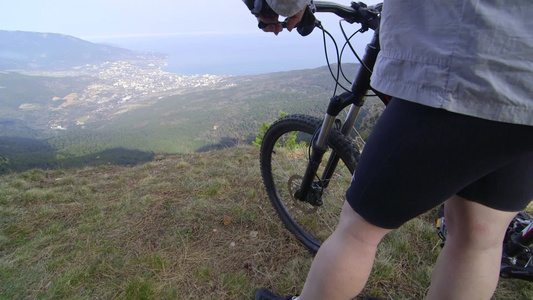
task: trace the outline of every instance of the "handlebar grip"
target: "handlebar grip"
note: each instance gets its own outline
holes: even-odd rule
[[[312,8],[308,5],[303,15],[301,20],[297,25],[297,30],[300,35],[305,36],[309,35],[319,23],[318,22],[315,17]]]
[[[263,29],[267,26],[273,23],[266,23],[262,21],[259,21],[258,23],[258,27],[259,29]],[[287,24],[287,22],[285,21],[281,22],[276,23],[282,25],[283,28],[286,28]]]

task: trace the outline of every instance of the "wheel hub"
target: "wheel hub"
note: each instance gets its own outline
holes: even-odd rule
[[[301,211],[307,214],[311,214],[316,213],[318,207],[316,206],[305,205],[306,202],[298,199],[295,196],[296,191],[300,188],[303,177],[299,175],[293,175],[289,178],[288,185],[289,193],[294,206],[300,210]]]

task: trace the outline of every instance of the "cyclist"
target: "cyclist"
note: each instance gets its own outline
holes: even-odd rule
[[[349,299],[361,292],[370,273],[378,244],[385,235],[402,224],[445,201],[448,240],[437,261],[427,299],[490,299],[497,286],[503,239],[507,226],[517,212],[523,210],[533,198],[533,100],[531,84],[533,79],[533,3],[529,0],[504,1],[494,0],[422,0],[396,1],[384,0],[380,33],[381,50],[373,72],[371,85],[377,90],[395,97],[383,113],[365,146],[346,197],[338,227],[317,253],[299,299]],[[245,1],[250,8],[268,5],[280,15],[291,16],[287,28],[292,29],[299,21],[307,4],[304,0],[281,0]],[[262,14],[255,12],[259,20],[270,24],[263,30],[277,34],[283,29],[277,23],[277,14]],[[260,289],[255,299],[292,299],[278,297],[268,290]]]

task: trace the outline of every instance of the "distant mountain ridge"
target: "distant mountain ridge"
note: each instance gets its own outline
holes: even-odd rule
[[[120,48],[108,45],[92,43],[72,36],[54,33],[44,33],[20,31],[10,31],[0,30],[0,70],[21,70],[62,71],[90,64],[99,64],[107,61],[134,60],[149,58],[166,58],[163,54],[134,51]]]

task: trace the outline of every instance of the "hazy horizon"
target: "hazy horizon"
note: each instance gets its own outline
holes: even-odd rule
[[[251,75],[292,70],[314,68],[326,65],[321,36],[308,37],[308,41],[301,41],[297,36],[275,37],[283,43],[270,43],[268,38],[249,35],[229,36],[206,35],[174,37],[170,36],[138,37],[118,38],[111,40],[95,41],[132,50],[147,51],[168,54],[167,66],[163,68],[165,71],[187,75],[203,74],[220,75]],[[288,48],[297,49],[301,47],[303,51],[284,51]],[[241,43],[239,47],[234,46],[237,42]]]
[[[109,44],[128,49],[158,52],[169,55],[167,71],[186,75],[199,74],[232,75],[246,75],[311,68],[326,65],[321,31],[317,29],[308,37],[301,37],[295,31],[290,33],[285,31],[276,36],[262,32],[257,27],[257,22],[240,0],[228,1],[222,6],[218,1],[210,0],[199,2],[180,0],[155,0],[148,3],[120,0],[110,1],[100,0],[69,2],[61,0],[22,0],[7,3],[0,12],[0,28],[4,30],[14,30],[57,33],[74,36],[92,42]],[[326,29],[336,36],[338,44],[342,41],[338,28],[338,18],[330,14],[316,14]],[[361,55],[372,34],[354,37],[353,44]],[[357,29],[359,25],[344,24],[349,33]],[[333,48],[330,49],[331,62],[335,62]],[[343,0],[337,2],[349,6],[350,1]],[[380,1],[367,1],[369,5]]]

